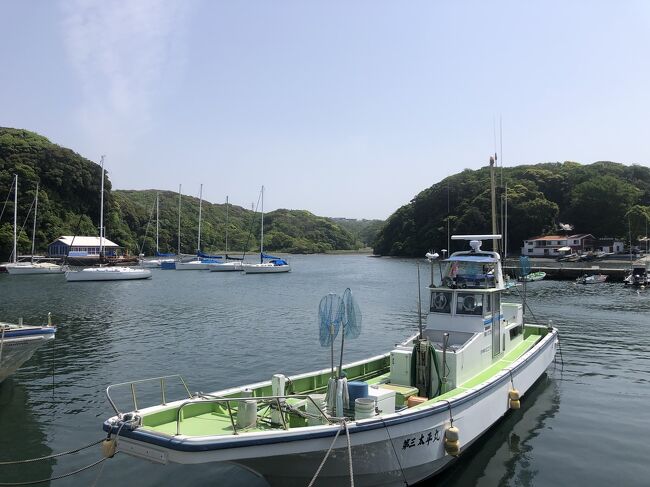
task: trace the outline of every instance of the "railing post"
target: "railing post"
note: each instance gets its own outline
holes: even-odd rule
[[[275,398],[280,416],[282,421],[283,427],[286,431],[288,429],[283,413],[281,406],[280,399],[279,397],[275,397]]]
[[[166,405],[165,390],[165,379],[163,376],[161,379],[161,386],[162,404],[163,406]]]
[[[136,400],[135,384],[133,383],[131,383],[131,389],[134,406],[134,411],[138,412],[137,399]]]
[[[238,434],[232,412],[229,399],[226,399],[227,408],[228,410],[231,423],[233,429],[233,433],[234,435],[238,435]]]

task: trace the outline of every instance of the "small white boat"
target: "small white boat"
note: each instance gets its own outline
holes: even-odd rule
[[[108,281],[127,280],[150,279],[152,275],[150,270],[137,267],[125,267],[116,266],[112,267],[96,267],[86,268],[79,270],[69,270],[65,272],[65,277],[68,282],[91,281]]]
[[[257,264],[243,264],[242,268],[245,274],[258,274],[291,272],[291,267],[286,261],[282,259],[277,258],[271,260],[268,262],[264,262]]]
[[[37,274],[60,274],[64,272],[63,266],[57,264],[45,262],[18,262],[16,263],[5,264],[5,267],[8,273],[16,275]]]
[[[48,326],[26,326],[21,323],[17,324],[4,323],[0,322],[0,383],[12,374],[33,355],[34,351],[55,337],[56,329],[51,323],[50,315],[48,314]]]
[[[606,282],[608,276],[603,274],[599,274],[587,275],[586,274],[576,279],[576,282],[580,284],[595,284],[602,283]]]
[[[120,452],[158,463],[200,464],[214,462],[234,463],[262,476],[272,485],[290,486],[295,485],[345,485],[353,479],[356,486],[400,486],[414,484],[443,470],[512,409],[518,409],[528,390],[543,375],[555,356],[558,339],[557,330],[545,324],[524,324],[522,304],[501,302],[505,288],[499,253],[480,250],[480,239],[496,239],[496,235],[453,237],[471,240],[472,251],[456,252],[444,262],[443,278],[431,283],[426,303],[430,308],[425,327],[385,353],[341,366],[344,375],[330,367],[289,377],[267,371],[258,371],[267,380],[208,393],[192,393],[181,376],[160,377],[108,386],[107,397],[116,414],[104,422],[103,429],[110,434],[106,447],[117,446]],[[348,406],[342,396],[346,387],[336,388],[333,410],[325,395],[334,377],[347,376]],[[137,391],[143,389],[152,392],[149,385],[160,389],[161,405],[144,404]],[[171,381],[179,381],[185,397],[170,397]],[[125,408],[114,399],[119,388],[119,397],[133,397]],[[278,371],[287,368],[281,357],[292,350],[279,351]],[[321,334],[336,322],[321,323]]]
[[[538,272],[533,272],[528,274],[525,276],[521,276],[517,279],[521,282],[532,282],[542,280],[546,277],[546,273],[542,271],[536,271]]]

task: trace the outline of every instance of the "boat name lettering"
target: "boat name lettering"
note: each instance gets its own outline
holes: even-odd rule
[[[416,436],[403,440],[402,451],[413,447],[420,446],[428,445],[433,442],[440,441],[440,437],[438,428],[433,432],[429,431],[426,435],[423,433],[420,434],[419,438]]]
[[[488,346],[480,350],[480,354],[487,353],[491,350],[491,346]]]

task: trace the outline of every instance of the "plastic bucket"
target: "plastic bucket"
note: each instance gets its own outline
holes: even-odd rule
[[[366,397],[364,398],[357,398],[355,401],[355,420],[370,418],[376,416],[375,405],[375,398]]]

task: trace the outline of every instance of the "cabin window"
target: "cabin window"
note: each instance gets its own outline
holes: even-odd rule
[[[463,315],[483,315],[483,300],[484,296],[483,294],[465,293],[458,293],[456,301],[456,314]]]
[[[437,291],[431,293],[430,311],[437,313],[446,313],[450,315],[451,311],[452,293],[444,291]]]

